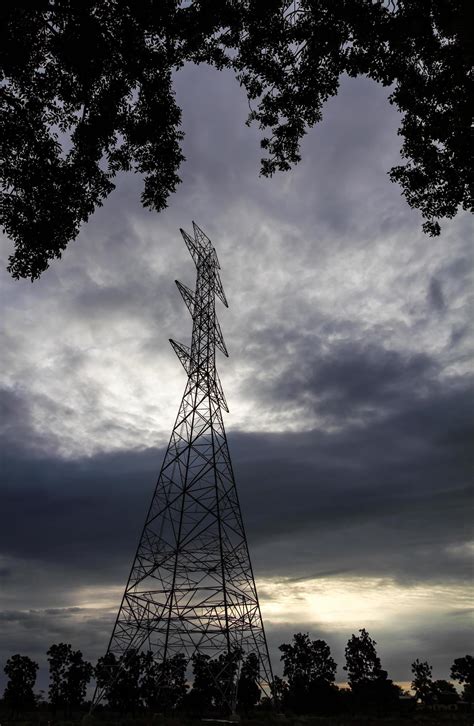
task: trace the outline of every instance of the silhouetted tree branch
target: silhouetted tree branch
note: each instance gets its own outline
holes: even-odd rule
[[[261,141],[266,154],[260,172],[267,177],[300,161],[300,142],[308,128],[320,121],[326,100],[337,93],[341,75],[365,75],[390,88],[389,99],[400,110],[403,164],[391,169],[390,178],[400,184],[409,205],[421,211],[428,234],[440,234],[439,219],[453,217],[459,208],[472,209],[472,149],[471,134],[472,58],[468,34],[468,4],[462,0],[401,0],[394,2],[307,0],[258,3],[247,0],[202,0],[185,4],[172,0],[158,3],[110,3],[44,0],[36,4],[13,2],[4,9],[0,43],[2,69],[0,145],[3,187],[2,225],[16,246],[8,267],[13,277],[36,279],[79,233],[80,226],[114,189],[114,176],[122,170],[144,174],[143,206],[160,212],[179,182],[178,171],[181,161],[181,112],[174,99],[172,72],[190,60],[234,69],[253,107],[248,119],[271,133]]]

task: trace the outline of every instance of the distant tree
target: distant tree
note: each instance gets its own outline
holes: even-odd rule
[[[454,685],[449,681],[442,679],[438,679],[433,681],[433,690],[435,694],[443,692],[445,693],[449,693],[453,695],[457,695],[457,691]]]
[[[441,679],[433,681],[432,687],[433,697],[435,701],[442,702],[444,701],[449,702],[455,702],[459,697],[456,689],[453,684],[448,681]]]
[[[234,652],[221,654],[218,658],[211,659],[208,655],[199,652],[194,654],[192,658],[193,668],[193,686],[186,699],[186,709],[195,715],[200,715],[213,712],[220,714],[228,713],[228,700],[233,688],[237,686],[235,682],[238,662],[241,657],[241,652],[237,648]]]
[[[330,649],[326,642],[322,640],[311,641],[308,634],[296,633],[293,638],[293,644],[281,644],[278,649],[282,652],[281,660],[284,664],[283,675],[288,679],[288,689],[285,695],[285,703],[291,710],[301,713],[330,710],[333,704],[335,696],[334,682],[337,666],[331,655]]]
[[[451,667],[450,676],[464,686],[463,693],[462,695],[465,700],[473,702],[474,700],[474,657],[470,655],[466,655],[466,656],[455,659]]]
[[[254,653],[249,653],[242,662],[238,684],[237,695],[238,709],[246,713],[256,706],[260,700],[261,696],[261,690],[259,686],[260,669],[258,656]]]
[[[65,707],[66,705],[65,683],[68,666],[69,655],[71,651],[71,646],[67,644],[61,643],[52,645],[47,652],[49,665],[50,681],[48,694],[50,703],[54,711],[58,708]]]
[[[95,668],[96,681],[98,686],[106,689],[106,699],[111,710],[121,713],[134,713],[141,708],[141,683],[143,660],[135,650],[131,650],[117,659],[113,653],[108,653],[99,659]]]
[[[359,707],[365,706],[369,707],[376,707],[380,710],[390,710],[398,701],[400,690],[388,677],[387,672],[381,668],[381,662],[375,647],[376,643],[365,629],[361,629],[359,637],[353,634],[349,640],[345,649],[346,663],[344,667],[348,674],[348,680],[353,696],[355,704]]]
[[[183,701],[188,687],[186,683],[186,668],[187,662],[184,654],[177,654],[161,662],[154,661],[152,652],[148,652],[141,655],[142,661],[141,670],[140,693],[146,707],[166,713],[175,710]]]
[[[214,683],[216,684],[216,688],[214,698],[214,705],[218,713],[227,714],[229,697],[237,686],[236,680],[238,664],[242,657],[242,653],[237,647],[234,651],[221,654],[219,657],[211,661],[211,671]]]
[[[426,705],[432,702],[433,698],[432,666],[426,661],[422,661],[416,659],[411,666],[413,677],[411,684],[411,688],[413,689],[416,698]]]
[[[351,688],[357,687],[358,685],[387,678],[387,673],[382,669],[380,660],[375,647],[376,643],[365,629],[361,629],[359,637],[353,634],[345,647],[346,664],[343,669],[348,672],[348,681]]]
[[[279,708],[284,707],[287,701],[288,687],[288,682],[280,677],[278,676],[274,676],[272,687],[272,695],[277,704]]]
[[[454,217],[459,207],[471,209],[472,153],[470,133],[472,88],[469,4],[462,0],[352,0],[348,2],[313,0],[258,2],[203,0],[199,2],[122,3],[64,0],[60,2],[8,3],[3,13],[0,40],[2,67],[0,149],[3,184],[3,227],[16,246],[8,268],[13,277],[37,278],[77,235],[80,227],[112,191],[117,172],[132,170],[144,176],[143,206],[161,211],[179,182],[178,172],[181,161],[181,112],[174,99],[173,73],[187,62],[204,62],[233,69],[253,106],[249,119],[270,133],[260,142],[268,155],[262,162],[262,175],[288,169],[300,159],[300,142],[308,128],[319,122],[327,99],[337,94],[342,74],[364,75],[390,88],[389,100],[401,111],[402,156],[406,163],[391,169],[390,178],[399,183],[409,205],[422,211],[425,232],[439,234],[439,219]]]
[[[334,682],[337,665],[332,657],[328,644],[322,640],[311,641],[308,634],[296,633],[293,638],[293,644],[281,644],[278,649],[282,652],[281,660],[284,664],[284,676],[288,678],[290,687],[299,683],[309,683],[313,682],[330,684]]]
[[[465,701],[472,703],[474,702],[474,687],[468,684],[465,684],[462,691],[462,699]]]
[[[36,680],[38,664],[27,656],[16,654],[8,659],[4,668],[4,671],[8,678],[7,684],[3,696],[4,704],[15,712],[34,708],[36,704],[36,700],[33,690]]]
[[[50,679],[49,698],[54,710],[62,708],[69,717],[73,710],[81,707],[85,698],[87,686],[93,676],[93,668],[91,664],[83,659],[83,653],[79,650],[73,652],[71,644],[59,643],[51,646],[47,652],[50,672]]]
[[[83,705],[86,696],[87,686],[91,680],[94,670],[91,663],[84,660],[81,650],[75,650],[71,654],[67,679],[67,686],[69,705],[70,710],[77,708]]]
[[[192,688],[186,699],[186,706],[193,714],[200,715],[211,710],[213,706],[216,693],[216,685],[213,678],[212,671],[212,665],[210,656],[197,652],[192,657],[193,679]]]

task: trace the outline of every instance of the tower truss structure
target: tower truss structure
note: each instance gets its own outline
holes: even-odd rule
[[[272,671],[222,415],[228,408],[216,368],[216,349],[229,356],[215,310],[216,295],[227,308],[227,303],[219,273],[220,265],[214,248],[205,233],[193,222],[193,236],[180,230],[197,270],[195,291],[175,281],[193,320],[191,347],[169,340],[187,374],[187,383],[140,539],[108,648],[108,653],[115,655],[115,662],[132,651],[152,651],[155,662],[162,663],[178,654],[184,654],[189,664],[195,654],[206,655],[229,669],[219,676],[220,701],[231,711],[235,710],[238,678],[235,661],[251,653],[258,657],[260,686],[264,694],[271,697]],[[107,690],[106,686],[96,689],[94,704],[102,700]]]

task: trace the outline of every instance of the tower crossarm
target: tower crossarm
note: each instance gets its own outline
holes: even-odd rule
[[[229,355],[223,336],[218,319],[216,317],[215,322],[215,344],[223,354],[227,357],[229,357]]]
[[[189,373],[190,369],[190,348],[187,346],[171,339],[169,341],[171,344],[186,372]]]
[[[181,295],[192,316],[194,315],[195,299],[194,294],[188,287],[177,280],[175,280],[175,284],[176,284]]]

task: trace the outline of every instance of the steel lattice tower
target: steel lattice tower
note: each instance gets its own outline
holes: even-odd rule
[[[158,664],[182,652],[189,662],[195,652],[209,655],[212,659],[238,652],[245,654],[254,653],[259,657],[261,690],[271,697],[272,672],[261,614],[222,416],[222,409],[228,410],[216,367],[216,347],[227,357],[227,351],[215,310],[215,296],[228,306],[219,274],[220,265],[210,240],[193,221],[194,237],[180,230],[197,269],[195,293],[180,282],[176,283],[193,319],[191,347],[169,340],[189,377],[165,456],[107,651],[119,657],[130,651],[150,650]],[[229,677],[220,680],[223,702],[234,711],[236,699],[235,666],[229,669]],[[97,688],[93,703],[98,703],[105,694],[105,688]]]

